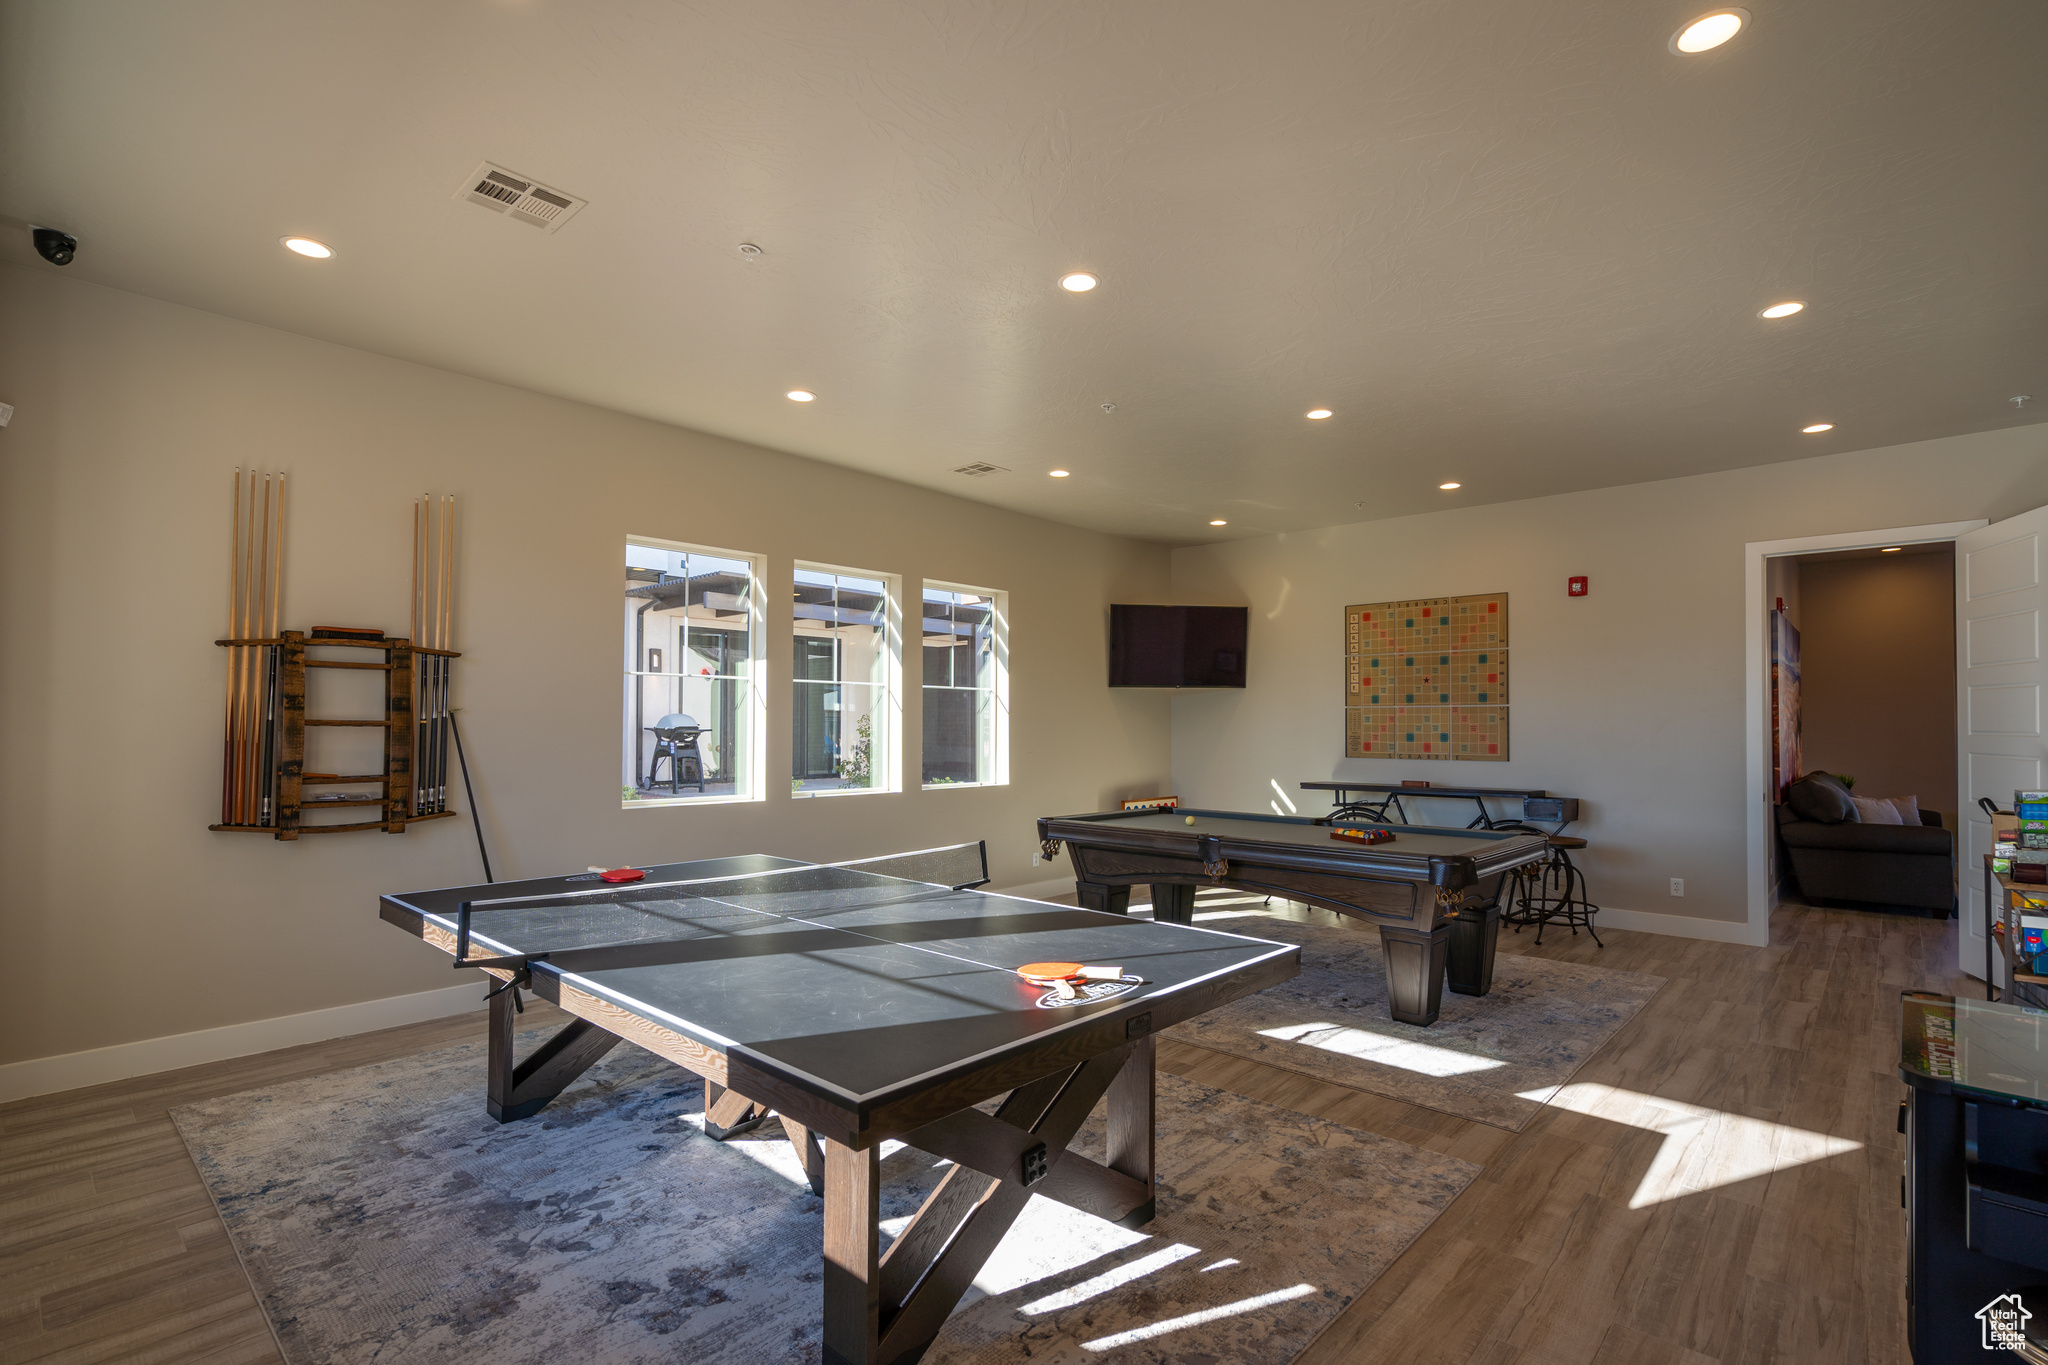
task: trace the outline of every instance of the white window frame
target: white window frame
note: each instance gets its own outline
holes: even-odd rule
[[[621,810],[666,809],[766,801],[766,723],[765,670],[768,633],[764,617],[765,555],[654,536],[628,533],[624,546],[688,554],[702,554],[746,563],[748,572],[749,686],[742,704],[746,720],[743,771],[750,778],[750,789],[728,795],[646,796],[621,801]],[[630,617],[622,635],[623,677],[630,678],[653,676],[637,666],[636,645]]]
[[[987,781],[970,782],[919,783],[923,791],[972,790],[1009,785],[1010,781],[1009,600],[1008,591],[936,579],[924,579],[921,586],[918,606],[920,625],[920,652],[923,648],[921,623],[924,589],[985,596],[990,598],[994,625],[994,735],[993,776]],[[923,772],[922,733],[923,700],[931,685],[923,683],[922,658],[920,653],[920,735],[919,762],[920,780]]]
[[[856,577],[883,582],[886,594],[883,696],[878,707],[884,718],[887,731],[882,747],[880,780],[865,789],[852,787],[791,792],[792,799],[867,796],[902,791],[903,711],[902,701],[903,597],[902,576],[873,570],[801,560],[793,561],[789,587],[793,597],[796,571]],[[800,684],[791,665],[790,685],[793,694]],[[785,653],[786,662],[793,657]]]

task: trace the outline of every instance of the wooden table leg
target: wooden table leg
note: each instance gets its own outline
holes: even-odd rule
[[[857,1151],[825,1138],[824,1248],[823,1265],[823,1328],[825,1365],[879,1365],[880,1294],[879,1255],[879,1146]]]
[[[1448,923],[1428,930],[1382,924],[1380,929],[1391,1015],[1397,1021],[1423,1026],[1433,1025],[1439,1014],[1450,930]]]
[[[1164,923],[1192,924],[1196,887],[1192,885],[1170,884],[1154,884],[1150,887],[1154,922]]]
[[[1454,912],[1446,961],[1447,986],[1455,993],[1484,997],[1490,990],[1495,960],[1497,936],[1501,917],[1500,907],[1496,903],[1482,906],[1467,905]]]
[[[1137,1044],[1108,1090],[1107,1167],[1142,1182],[1147,1191],[1155,1191],[1156,1053],[1155,1039],[1149,1035]],[[1122,1226],[1136,1228],[1150,1222],[1155,1214],[1155,1198],[1148,1198],[1144,1204],[1116,1221]]]
[[[583,1019],[574,1019],[538,1046],[524,1061],[516,1060],[514,1050],[516,1019],[512,988],[508,987],[491,996],[488,1029],[487,1112],[497,1121],[507,1124],[540,1112],[570,1084],[621,1041],[619,1037]]]
[[[1130,886],[1117,886],[1078,880],[1076,886],[1077,902],[1081,908],[1120,914],[1128,914]]]
[[[770,1111],[737,1092],[706,1079],[704,1083],[705,1099],[705,1131],[707,1136],[723,1141],[750,1131],[764,1123]]]

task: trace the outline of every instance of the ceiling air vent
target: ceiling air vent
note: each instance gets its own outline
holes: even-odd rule
[[[541,184],[485,161],[464,183],[457,196],[518,221],[553,233],[588,202]]]
[[[983,477],[1001,472],[1009,472],[1007,468],[998,466],[983,462],[975,462],[955,468],[952,472],[976,478]]]

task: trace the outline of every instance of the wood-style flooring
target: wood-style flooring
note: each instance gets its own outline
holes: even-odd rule
[[[1302,1365],[1463,1362],[1491,1365],[1704,1365],[1708,1362],[1905,1362],[1896,1000],[1903,987],[1978,993],[1955,974],[1954,923],[1789,906],[1775,916],[1770,947],[1750,948],[1603,929],[1604,950],[1568,933],[1502,935],[1502,950],[1663,975],[1671,982],[1575,1079],[1760,1123],[1731,1122],[1685,1173],[1692,1192],[1631,1208],[1666,1138],[1655,1129],[1552,1107],[1518,1135],[1184,1045],[1162,1042],[1160,1064],[1186,1077],[1481,1163],[1485,1172],[1302,1357]],[[0,1363],[279,1362],[276,1348],[168,1110],[195,1100],[417,1052],[482,1035],[481,1013],[17,1102],[0,1108]],[[1851,1151],[1726,1184],[1758,1156],[1743,1149],[1786,1127],[1862,1144]]]

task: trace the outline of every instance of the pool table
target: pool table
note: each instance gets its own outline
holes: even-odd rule
[[[1190,924],[1197,887],[1224,886],[1297,900],[1378,923],[1386,965],[1390,1012],[1397,1021],[1426,1026],[1437,1020],[1445,978],[1455,993],[1484,996],[1490,989],[1502,883],[1513,869],[1542,861],[1550,854],[1545,837],[1528,833],[1430,827],[1368,825],[1363,822],[1181,808],[1040,818],[1040,845],[1049,859],[1065,844],[1076,876],[1078,903],[1086,908],[1127,914],[1131,886],[1150,885],[1155,919]],[[1365,846],[1332,837],[1333,827],[1388,828],[1394,839]]]

